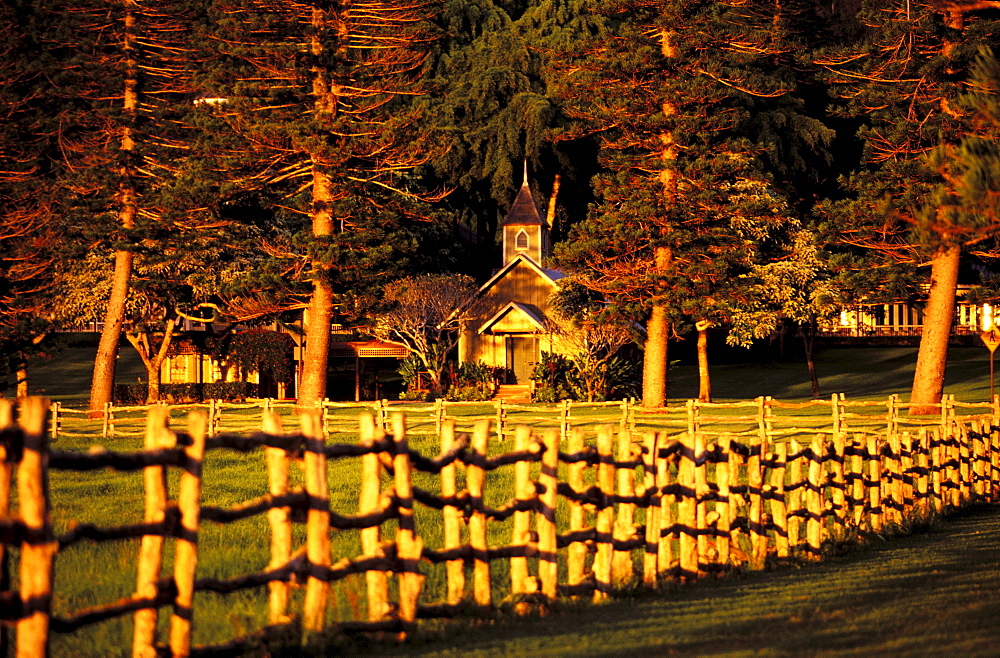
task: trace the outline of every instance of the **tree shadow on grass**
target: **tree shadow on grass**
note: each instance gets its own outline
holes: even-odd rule
[[[503,620],[491,626],[445,631],[440,639],[396,647],[369,645],[367,651],[405,655],[700,655],[753,653],[851,655],[876,653],[994,655],[1000,643],[1000,628],[994,623],[1000,613],[1000,598],[993,595],[1000,586],[1000,509],[981,509],[937,524],[929,531],[872,545],[821,564],[750,574],[661,594],[561,610],[546,618]]]

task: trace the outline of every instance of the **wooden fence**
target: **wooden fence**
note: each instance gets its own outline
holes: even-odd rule
[[[580,403],[567,400],[557,404],[512,404],[500,399],[494,402],[452,402],[440,400],[427,404],[380,401],[365,403],[322,402],[319,406],[323,431],[327,438],[341,432],[355,432],[357,413],[372,413],[379,428],[387,429],[393,413],[404,412],[418,433],[439,435],[445,421],[454,420],[460,431],[471,431],[478,420],[491,420],[497,437],[510,438],[519,424],[529,424],[538,429],[557,429],[565,442],[571,427],[593,428],[611,422],[632,432],[657,431],[700,433],[710,437],[761,434],[768,443],[790,437],[823,433],[831,436],[842,433],[891,434],[928,427],[947,427],[955,420],[986,420],[1000,425],[1000,396],[989,402],[964,403],[947,394],[938,405],[939,413],[927,416],[908,416],[909,403],[902,402],[897,394],[882,400],[849,400],[842,394],[834,394],[829,398],[790,403],[763,396],[749,401],[710,403],[691,400],[647,410],[631,400],[597,403]],[[88,411],[69,408],[57,402],[51,405],[50,433],[53,440],[62,436],[92,436],[98,431],[103,438],[142,437],[149,406],[106,406],[100,421],[86,422]],[[257,431],[269,411],[289,416],[299,410],[294,401],[263,399],[237,403],[212,400],[199,404],[168,405],[169,409],[184,413],[201,408],[207,416],[208,433]]]
[[[454,419],[441,421],[440,454],[430,459],[409,448],[405,416],[394,413],[385,432],[370,414],[361,417],[357,443],[336,444],[325,441],[320,409],[304,410],[299,433],[285,433],[276,412],[265,412],[261,433],[210,435],[206,410],[189,413],[186,431],[169,431],[165,406],[150,408],[143,450],[126,454],[94,450],[87,454],[53,450],[47,444],[48,402],[35,398],[23,403],[17,424],[10,404],[0,400],[0,583],[0,620],[15,627],[18,655],[45,655],[50,632],[70,633],[82,626],[125,615],[134,615],[133,653],[192,654],[191,631],[199,616],[218,612],[194,610],[195,591],[229,592],[266,587],[269,591],[269,625],[250,635],[198,651],[242,648],[278,632],[306,641],[328,628],[330,586],[351,574],[365,574],[365,618],[336,624],[338,632],[411,632],[421,618],[492,613],[501,591],[509,591],[517,612],[546,607],[559,597],[605,599],[619,587],[695,581],[740,566],[757,570],[774,561],[821,559],[827,541],[851,541],[868,532],[887,533],[973,502],[995,502],[1000,494],[1000,429],[991,420],[954,418],[917,431],[884,434],[837,432],[814,433],[808,441],[771,439],[766,431],[709,440],[696,428],[672,436],[669,431],[632,432],[628,427],[600,426],[594,435],[571,427],[563,438],[558,427],[536,433],[526,426],[517,427],[507,453],[490,447],[491,420],[477,419],[472,434],[456,433]],[[47,469],[144,471],[145,521],[136,525],[102,528],[81,524],[58,536],[52,528]],[[59,554],[81,541],[118,541],[140,537],[136,589],[131,597],[61,617],[52,616],[53,576]],[[197,577],[198,538],[202,522],[225,523],[266,513],[270,528],[270,563],[265,570],[225,580]],[[218,508],[200,499],[206,450],[262,451],[268,472],[268,492],[232,507]],[[348,513],[331,509],[326,462],[348,457],[361,458],[358,509]],[[485,504],[490,474],[500,468],[515,471],[510,500],[496,509]],[[331,557],[331,532],[359,529],[362,555]],[[427,546],[414,517],[417,503],[430,509],[444,534],[439,546]],[[427,600],[422,575],[428,564],[446,564],[447,590],[438,600]],[[489,546],[487,525],[510,520],[511,543]],[[18,590],[10,590],[10,546],[20,546]],[[414,470],[437,475],[434,491],[413,486]],[[175,543],[172,576],[161,578],[165,542]],[[305,474],[303,488],[289,488],[289,465],[297,461]],[[490,571],[498,561],[509,561],[509,583],[498,583]],[[181,469],[175,498],[169,498],[166,469]],[[169,634],[157,637],[158,617],[162,608],[170,609]],[[305,523],[305,544],[293,546],[292,523]],[[11,511],[11,484],[16,478],[18,510]],[[292,588],[304,588],[301,605],[293,606]]]

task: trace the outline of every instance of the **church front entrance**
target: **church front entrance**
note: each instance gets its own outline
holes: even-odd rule
[[[529,384],[531,380],[531,375],[538,360],[538,343],[537,338],[530,336],[507,336],[506,341],[507,368],[512,372],[513,384]]]

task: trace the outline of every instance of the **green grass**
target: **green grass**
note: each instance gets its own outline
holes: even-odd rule
[[[358,650],[405,655],[451,656],[770,655],[996,655],[1000,634],[1000,599],[994,595],[1000,585],[1000,509],[982,509],[936,524],[927,531],[887,542],[877,541],[866,549],[797,570],[750,573],[740,577],[678,589],[659,595],[642,595],[597,606],[567,607],[546,618],[506,619],[495,624],[449,631],[444,637],[424,636],[424,641],[401,648],[384,645],[358,646]]]

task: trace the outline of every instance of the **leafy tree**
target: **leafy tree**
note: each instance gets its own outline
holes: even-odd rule
[[[727,338],[728,343],[747,346],[755,339],[766,337],[785,321],[797,323],[801,329],[813,398],[821,394],[814,358],[815,335],[818,323],[836,316],[844,306],[842,292],[827,261],[828,257],[816,244],[817,234],[807,230],[799,230],[794,234],[783,255],[771,261],[755,265],[743,279],[744,294],[731,308],[732,329]]]
[[[547,323],[549,332],[557,341],[561,352],[567,353],[573,364],[575,376],[579,381],[583,399],[589,402],[608,397],[614,360],[622,347],[632,341],[633,332],[621,319],[604,312],[605,304],[582,286],[570,282],[552,295],[553,319]]]
[[[385,301],[390,308],[377,317],[374,329],[378,336],[391,340],[397,340],[407,345],[429,374],[432,393],[440,393],[445,365],[449,355],[458,345],[460,327],[475,318],[481,312],[477,286],[471,277],[460,275],[427,275],[402,279],[387,286],[385,290]]]

